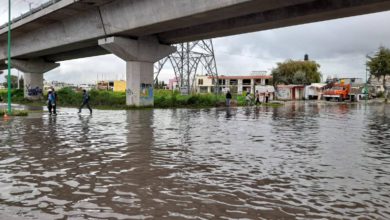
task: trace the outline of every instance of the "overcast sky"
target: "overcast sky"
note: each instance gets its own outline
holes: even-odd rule
[[[329,76],[348,77],[358,77],[365,78],[365,66],[366,54],[374,52],[380,45],[390,47],[390,29],[388,25],[390,18],[390,12],[379,13],[308,24],[233,36],[213,39],[218,71],[220,75],[248,75],[252,71],[269,71],[275,67],[277,62],[281,62],[290,59],[303,59],[304,54],[309,54],[310,59],[314,60],[321,65],[320,70],[325,78]],[[75,83],[94,83],[98,79],[125,79],[125,62],[113,55],[101,56],[62,62],[60,67],[45,74],[44,78],[50,81],[54,80]],[[29,9],[29,1],[34,8],[46,0],[12,0],[12,15],[17,16]],[[7,22],[7,0],[0,0],[0,24]],[[167,65],[160,76],[160,80],[166,81],[174,76],[171,66]],[[13,74],[18,74],[14,69]],[[4,80],[2,75],[0,81]]]

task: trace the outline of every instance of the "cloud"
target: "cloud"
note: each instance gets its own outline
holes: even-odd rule
[[[310,58],[318,62],[321,66],[321,71],[326,75],[334,75],[350,77],[361,77],[365,78],[365,60],[366,54],[371,53],[377,49],[380,45],[390,47],[390,29],[386,28],[388,19],[390,21],[390,12],[385,12],[340,19],[283,28],[247,34],[215,39],[214,41],[218,64],[221,73],[227,74],[231,72],[238,73],[248,73],[252,70],[267,70],[271,67],[275,67],[276,62],[280,62],[289,59],[303,59],[305,53],[309,54]]]
[[[98,80],[108,80],[125,79],[126,63],[122,60],[112,55],[104,55],[95,57],[80,59],[62,62],[60,67],[49,72],[44,74],[44,78],[49,81],[61,81],[65,82],[78,84],[85,83],[94,83]]]

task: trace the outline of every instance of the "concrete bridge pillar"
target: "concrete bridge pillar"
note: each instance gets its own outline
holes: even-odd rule
[[[52,62],[47,62],[43,60],[39,59],[29,60],[24,60],[12,59],[11,63],[12,67],[18,69],[24,73],[24,97],[28,99],[33,100],[41,99],[43,95],[43,74],[59,66],[60,64]]]
[[[154,106],[153,89],[153,64],[163,58],[176,51],[176,48],[168,45],[160,44],[156,38],[145,38],[136,40],[120,37],[111,37],[107,38],[101,39],[98,42],[100,46],[122,59],[126,61],[126,104],[130,106]]]

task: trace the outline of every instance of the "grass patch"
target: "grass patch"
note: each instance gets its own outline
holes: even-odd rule
[[[275,102],[271,102],[269,103],[263,103],[260,105],[264,106],[275,107],[280,107],[284,105],[283,103]]]
[[[154,108],[196,108],[217,107],[221,107],[225,106],[225,95],[203,94],[181,95],[178,91],[162,90],[154,90],[154,107],[142,107],[126,106],[126,93],[124,92],[101,91],[97,90],[92,90],[89,92],[90,98],[90,104],[92,108],[101,109],[122,109],[147,108],[145,109]],[[57,91],[57,106],[64,107],[79,107],[82,102],[82,92],[78,92],[68,88],[64,88]],[[12,90],[12,102],[15,103],[36,106],[42,106],[46,105],[46,98],[47,94],[44,94],[43,100],[31,101],[24,99],[23,90]],[[232,101],[233,106],[245,106],[246,104],[245,96],[233,94]],[[7,102],[7,90],[0,90],[0,101]],[[275,107],[279,106],[282,104],[268,103],[263,105]]]
[[[14,110],[14,112],[13,110],[9,116],[28,116],[28,111],[20,110]],[[0,116],[4,116],[6,112],[0,112]]]

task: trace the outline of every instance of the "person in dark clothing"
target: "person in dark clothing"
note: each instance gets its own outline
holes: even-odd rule
[[[230,92],[231,91],[227,91],[226,96],[226,106],[229,107],[230,107],[230,102],[232,98],[232,96]]]
[[[81,113],[81,109],[86,105],[90,112],[90,114],[92,114],[92,110],[89,104],[89,99],[90,99],[89,95],[85,89],[83,91],[83,102],[79,109],[79,112],[77,113]]]
[[[252,101],[252,97],[249,91],[248,90],[245,98],[246,100],[246,105],[249,106],[251,106],[253,104]]]
[[[256,90],[255,95],[256,100],[255,105],[261,104],[260,99],[260,92],[259,94],[258,90]]]
[[[57,114],[56,111],[56,94],[54,90],[50,89],[48,91],[48,107],[49,113],[51,116],[52,112],[55,116]]]

